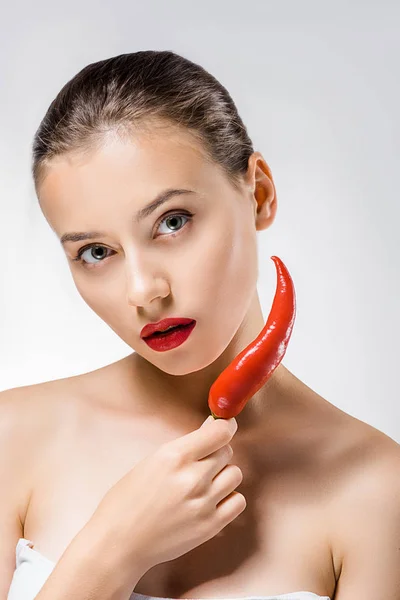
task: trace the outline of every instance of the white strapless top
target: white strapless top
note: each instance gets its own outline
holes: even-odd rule
[[[36,550],[30,547],[34,545],[30,540],[24,538],[20,538],[16,547],[16,567],[8,595],[7,600],[33,600],[40,590],[54,568],[56,563],[48,559]],[[255,596],[230,599],[206,599],[209,600],[330,600],[329,596],[320,596],[311,592],[303,591],[299,591],[275,596]],[[177,600],[150,596],[133,592],[129,600]]]

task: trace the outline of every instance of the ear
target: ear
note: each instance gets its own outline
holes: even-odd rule
[[[250,156],[248,162],[248,167],[245,179],[247,185],[254,203],[254,210],[256,230],[263,230],[268,228],[274,221],[277,209],[277,200],[275,187],[270,169],[260,152],[256,151]]]

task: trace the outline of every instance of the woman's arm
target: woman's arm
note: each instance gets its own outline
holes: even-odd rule
[[[34,600],[98,600],[128,600],[135,586],[145,573],[146,569],[140,562],[140,556],[134,564],[125,565],[123,553],[118,553],[118,545],[104,532],[100,531],[96,523],[89,521],[85,527],[77,534],[63,554]]]
[[[20,450],[26,447],[26,439],[18,424],[18,418],[14,400],[15,394],[11,391],[1,391],[0,396],[0,599],[6,599],[13,577],[16,565],[16,546],[19,539],[23,537],[23,530],[22,519],[25,507],[28,500],[26,490],[26,454]]]
[[[377,458],[373,465],[353,473],[352,492],[341,506],[341,513],[336,521],[338,538],[342,540],[340,544],[342,568],[335,592],[334,600],[354,600],[358,598],[364,600],[400,600],[400,446],[398,445],[384,457]],[[373,462],[373,458],[367,460]]]

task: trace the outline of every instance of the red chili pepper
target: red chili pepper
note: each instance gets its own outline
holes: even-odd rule
[[[277,272],[277,287],[271,310],[266,323],[259,335],[225,368],[212,385],[209,392],[208,403],[213,417],[228,419],[237,416],[243,409],[248,401],[266,382],[280,363],[284,356],[289,342],[293,327],[296,313],[296,297],[292,279],[284,263],[277,256],[272,256]]]

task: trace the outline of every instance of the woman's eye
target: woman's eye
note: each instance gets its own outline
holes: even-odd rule
[[[163,218],[160,222],[160,227],[163,222],[169,222],[168,229],[169,227],[169,233],[176,231],[179,231],[183,226],[180,227],[179,224],[182,218],[186,219],[188,221],[194,215],[190,214],[186,214],[176,213],[174,214],[170,214]]]
[[[108,256],[106,253],[108,251],[113,252],[113,251],[103,246],[99,245],[93,245],[88,247],[87,247],[80,250],[77,255],[73,260],[81,262],[87,265],[93,265],[104,260],[104,258]],[[96,259],[92,263],[90,259]],[[85,260],[83,257],[86,255]]]
[[[79,250],[77,256],[72,260],[80,262],[89,268],[103,261],[109,256],[108,252],[115,252],[99,244],[93,244]],[[181,225],[182,218],[188,221],[193,217],[193,213],[186,213],[180,213],[168,214],[160,221],[159,228],[165,221],[168,231],[162,235],[168,236],[169,233],[173,233],[181,230],[185,223]]]

